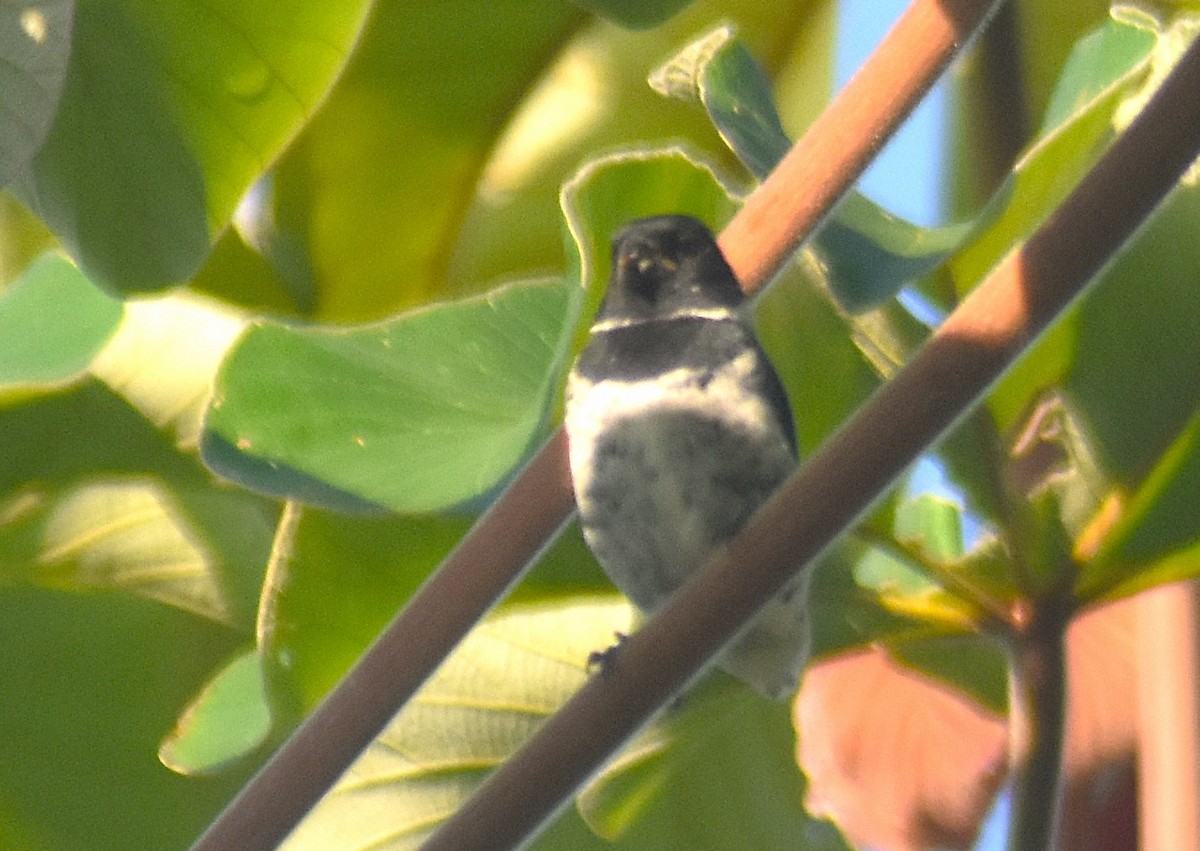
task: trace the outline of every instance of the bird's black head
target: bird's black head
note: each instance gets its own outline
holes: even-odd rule
[[[684,314],[688,311],[736,307],[743,299],[743,295],[711,232],[702,222],[689,216],[669,215],[636,220],[624,227],[614,238],[612,272],[607,293],[599,314],[606,319],[652,319]]]

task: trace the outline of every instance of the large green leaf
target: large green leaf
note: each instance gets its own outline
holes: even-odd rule
[[[375,319],[445,294],[445,265],[481,171],[513,109],[566,38],[587,18],[569,3],[528,0],[482,3],[471,0],[440,0],[436,2],[378,3],[352,62],[328,100],[279,163],[247,218],[238,225],[254,244],[300,297],[297,304],[307,312],[343,321]],[[546,267],[527,266],[469,281],[474,287],[542,273]]]
[[[1104,275],[1078,310],[1074,361],[1065,382],[1087,417],[1105,460],[1119,481],[1128,484],[1140,480],[1200,407],[1200,337],[1195,330],[1200,311],[1200,288],[1195,285],[1200,264],[1200,245],[1194,237],[1200,225],[1200,185],[1180,185]]]
[[[251,495],[213,487],[213,479],[194,456],[180,453],[175,443],[96,382],[85,382],[72,391],[0,411],[0,431],[7,451],[0,453],[0,586],[31,585],[93,595],[101,592],[150,598],[249,633],[272,533],[272,508]]]
[[[95,479],[56,491],[23,490],[4,505],[4,544],[0,546],[0,580],[26,582],[50,588],[77,591],[119,591],[156,600],[247,631],[252,620],[254,584],[261,570],[269,528],[264,517],[248,512],[244,497],[203,492],[175,493],[158,480],[147,476]]]
[[[71,51],[71,35],[74,0],[55,0],[32,5],[21,0],[4,0],[0,5],[0,186],[7,185],[15,173],[31,159],[41,145],[56,113]]]
[[[509,285],[487,296],[415,311],[378,324],[344,328],[302,328],[264,322],[251,328],[229,356],[221,372],[204,439],[205,458],[222,473],[262,492],[296,494],[297,472],[360,499],[401,511],[424,511],[453,505],[488,493],[518,463],[542,429],[574,313],[575,292],[557,281]]]
[[[466,799],[491,770],[517,749],[585,681],[588,654],[612,641],[613,631],[628,631],[633,613],[627,604],[606,598],[577,597],[553,603],[515,606],[481,624],[288,839],[284,848],[414,848]],[[608,835],[622,834],[617,847],[665,847],[662,843],[686,837],[688,847],[726,847],[735,837],[757,847],[781,847],[803,842],[810,827],[800,805],[801,785],[786,706],[770,706],[728,677],[719,676],[633,743],[602,775],[580,802],[586,818]],[[552,830],[534,848],[579,847],[558,844]],[[842,848],[834,843],[800,847]],[[683,812],[689,814],[681,835]]]
[[[365,0],[326,5],[294,0],[261,7],[225,0],[201,5],[189,0],[142,3],[131,0],[83,0],[76,9],[71,61],[57,116],[45,143],[18,188],[22,197],[47,222],[89,276],[109,288],[130,291],[164,286],[190,278],[208,253],[213,235],[225,225],[244,190],[300,129],[344,64],[371,3]]]
[[[311,709],[342,676],[470,527],[469,518],[415,517],[403,516],[351,517],[305,508],[288,542],[291,554],[283,566],[287,573],[274,584],[273,597],[265,602],[274,624],[260,651],[286,672],[301,708]]]

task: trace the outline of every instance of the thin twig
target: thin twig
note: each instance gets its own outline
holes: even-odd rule
[[[953,425],[1033,340],[1073,301],[1149,215],[1200,152],[1200,40],[1191,47],[1145,109],[1056,212],[1021,249],[1008,256],[944,323],[919,354],[834,435],[751,521],[722,554],[682,588],[655,616],[623,643],[617,661],[600,677],[594,677],[516,754],[503,764],[425,846],[427,851],[512,848],[527,840],[605,760],[696,676],[761,607],[859,517],[913,461]]]

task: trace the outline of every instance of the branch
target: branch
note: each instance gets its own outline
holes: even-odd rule
[[[1011,767],[1012,801],[1008,847],[1012,851],[1052,851],[1057,845],[1062,795],[1063,749],[1066,719],[1066,632],[1073,614],[1072,601],[1048,599],[1034,602],[1029,622],[1018,629],[1009,646],[1009,762]]]
[[[1177,182],[1200,149],[1200,43],[1195,42],[1140,115],[1049,220],[1019,250],[1009,255],[943,324],[917,356],[810,459],[717,558],[687,584],[653,617],[623,643],[615,664],[602,676],[594,676],[519,752],[503,764],[425,846],[426,851],[513,847],[528,839],[604,761],[682,689],[801,567],[810,563],[863,513],[920,454],[951,427],[1035,338],[1074,300]]]
[[[448,653],[512,584],[570,516],[573,506],[563,435],[560,428],[344,678],[194,844],[192,851],[267,851],[279,843],[410,698]],[[875,52],[773,173],[752,195],[721,236],[722,247],[747,291],[760,288],[819,222],[830,206],[845,193],[957,52],[1000,0],[915,0]],[[488,842],[443,847],[500,847]]]
[[[913,0],[898,21],[832,102],[727,225],[717,241],[746,292],[754,292],[789,260],[796,248],[847,191],[952,60],[1000,5],[999,0]]]

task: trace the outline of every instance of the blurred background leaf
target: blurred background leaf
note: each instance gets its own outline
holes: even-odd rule
[[[238,200],[262,169],[277,157],[319,103],[343,65],[371,4],[366,0],[330,5],[294,0],[255,10],[233,1],[200,7],[184,2],[141,3],[84,1],[75,9],[70,62],[60,104],[46,140],[16,184],[20,196],[51,228],[88,275],[111,291],[126,292],[158,288],[190,279],[208,254],[212,238],[225,226]]]
[[[31,5],[15,0],[5,0],[0,6],[0,76],[0,186],[5,186],[39,149],[56,114],[72,48],[72,21],[75,4],[72,0],[58,0]]]

